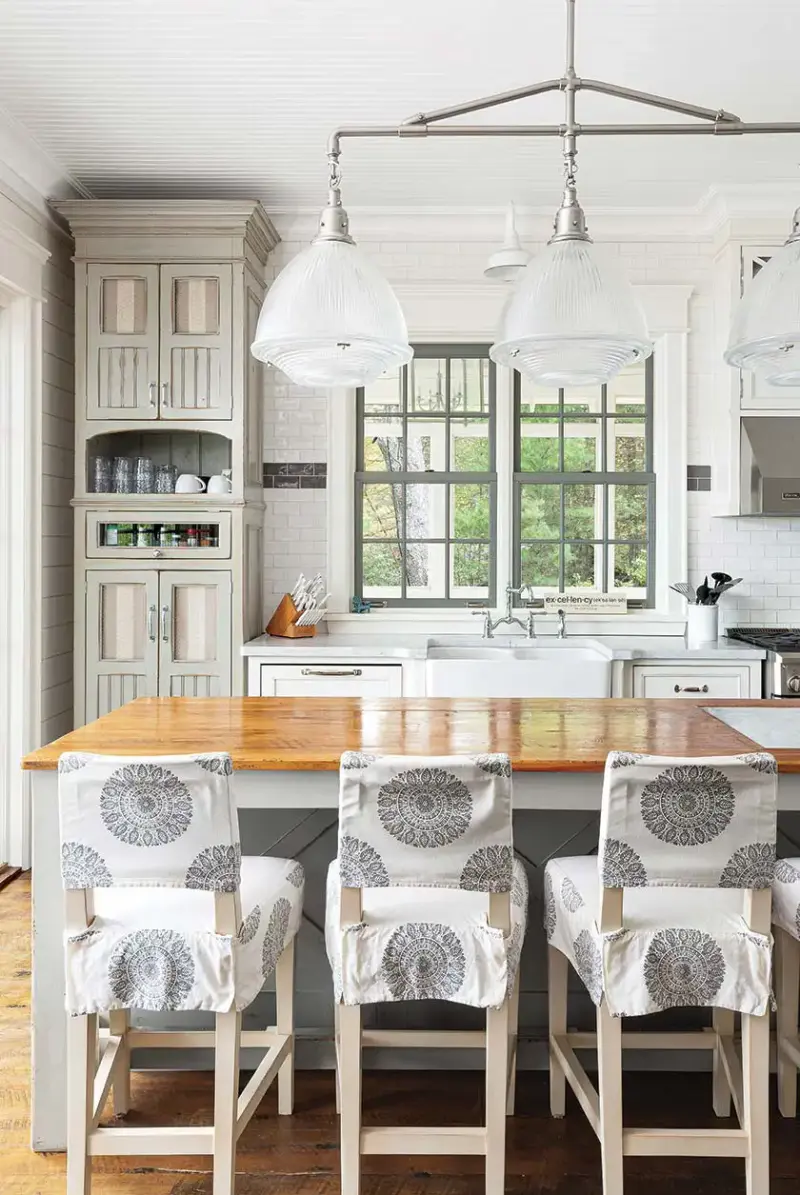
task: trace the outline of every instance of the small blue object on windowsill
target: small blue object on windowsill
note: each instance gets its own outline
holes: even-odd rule
[[[372,603],[354,595],[351,599],[351,612],[355,614],[367,614],[371,612],[372,608]]]

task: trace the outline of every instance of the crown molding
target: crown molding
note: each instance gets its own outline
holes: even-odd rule
[[[44,150],[26,129],[4,109],[0,107],[0,186],[11,191],[42,219],[53,220],[47,205],[48,199],[90,194],[77,179],[73,177],[65,167]]]

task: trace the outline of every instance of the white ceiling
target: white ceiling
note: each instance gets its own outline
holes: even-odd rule
[[[417,112],[562,74],[565,6],[555,0],[219,0],[0,0],[0,104],[86,192],[95,196],[235,196],[260,198],[271,212],[318,205],[325,193],[325,140],[333,127],[358,123],[395,125]],[[745,120],[800,120],[800,3],[790,0],[578,0],[577,73],[736,112]],[[432,206],[554,203],[560,180],[559,147],[555,140],[345,141],[343,160],[345,202],[355,205]],[[580,187],[585,206],[695,206],[711,185],[797,182],[800,197],[800,136],[740,138],[584,138],[580,145]],[[679,118],[586,93],[578,96],[579,121],[666,121]],[[561,96],[534,98],[468,121],[558,123],[562,117]]]

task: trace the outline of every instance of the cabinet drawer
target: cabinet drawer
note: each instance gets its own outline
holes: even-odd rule
[[[228,559],[231,554],[231,536],[230,511],[216,512],[199,508],[194,509],[144,510],[135,514],[130,510],[88,511],[86,526],[86,555],[90,558],[189,560],[202,559]]]
[[[402,695],[402,666],[324,662],[307,664],[285,665],[263,664],[260,669],[260,696],[285,697],[305,696],[314,697],[393,697]]]
[[[750,696],[750,669],[746,666],[735,666],[695,668],[678,665],[633,665],[633,696],[644,698],[672,698],[695,699],[706,697],[715,699],[730,698],[745,698]]]

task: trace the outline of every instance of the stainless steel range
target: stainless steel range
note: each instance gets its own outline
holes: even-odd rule
[[[768,653],[763,670],[763,697],[800,699],[800,628],[732,627],[727,630],[728,637],[765,649]]]

